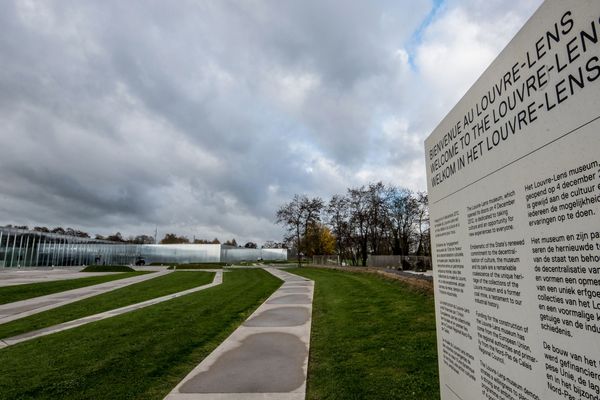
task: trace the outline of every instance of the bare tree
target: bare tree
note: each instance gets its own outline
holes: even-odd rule
[[[325,204],[321,198],[317,197],[310,199],[304,195],[301,200],[300,206],[300,210],[302,215],[303,221],[303,231],[305,235],[308,231],[310,226],[321,221],[321,213]]]
[[[297,252],[299,253],[298,245],[299,245],[301,239],[303,220],[301,210],[301,200],[300,196],[296,194],[292,200],[292,201],[281,206],[276,213],[276,222],[284,226],[290,234],[290,238],[294,238]]]
[[[430,255],[430,249],[429,211],[428,202],[428,196],[426,192],[416,192],[416,210],[415,223],[417,232],[416,233],[417,244],[416,255]]]
[[[387,237],[388,219],[388,209],[387,194],[388,192],[382,182],[369,184],[367,189],[368,203],[368,236],[370,245],[370,249],[373,254],[383,254],[384,239]]]
[[[290,203],[286,203],[280,207],[276,214],[276,222],[286,227],[291,234],[294,240],[298,254],[302,253],[302,239],[308,230],[310,225],[320,221],[320,215],[324,205],[323,200],[318,197],[311,199],[304,195],[298,195],[296,194]]]
[[[417,204],[412,192],[407,189],[394,187],[390,187],[388,200],[389,202],[391,231],[392,237],[392,248],[393,254],[400,255],[409,255],[411,241],[413,236],[414,224],[417,208]]]
[[[350,226],[350,220],[349,199],[342,195],[334,195],[330,200],[325,210],[327,217],[327,222],[330,227],[332,232],[336,239],[336,250],[341,260],[351,258],[355,264],[356,258],[352,250],[352,234]]]
[[[353,235],[358,247],[358,256],[363,266],[366,266],[368,254],[369,201],[369,194],[367,189],[363,186],[356,188],[348,189],[348,200],[350,215],[350,224]]]
[[[286,248],[284,243],[280,242],[276,242],[272,240],[269,240],[265,242],[261,247],[267,249],[279,249]]]

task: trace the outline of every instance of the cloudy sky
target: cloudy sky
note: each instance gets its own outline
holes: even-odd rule
[[[379,180],[416,190],[426,189],[423,141],[537,8],[542,0],[192,0],[164,1],[80,0],[0,1],[0,223],[73,227],[93,233],[153,234],[156,225],[161,236],[168,231],[195,237],[262,241],[281,239],[282,229],[273,224],[275,209],[298,192],[327,198],[348,188]]]

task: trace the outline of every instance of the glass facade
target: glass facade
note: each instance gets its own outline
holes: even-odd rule
[[[287,260],[287,249],[249,249],[211,244],[142,245],[128,244],[49,233],[24,230],[12,228],[0,227],[0,267],[32,267],[75,266],[95,264],[133,264],[139,259],[143,259],[146,264],[153,263],[183,263],[226,262],[268,260]]]
[[[127,264],[136,260],[141,254],[141,245],[123,244],[87,238],[1,227],[0,232],[0,267],[73,266],[95,264]]]

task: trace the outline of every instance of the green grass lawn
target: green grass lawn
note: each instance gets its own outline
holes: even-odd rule
[[[102,312],[185,290],[212,282],[215,273],[205,272],[175,272],[166,275],[131,285],[72,303],[0,325],[0,339],[14,336],[24,333]]]
[[[123,315],[26,342],[0,350],[0,399],[162,399],[178,382],[219,344],[267,298],[281,284],[280,280],[261,270],[243,270],[225,273],[224,284]]]
[[[166,269],[172,270],[173,269],[221,269],[227,264],[223,263],[200,263],[196,264],[190,263],[192,264],[179,264],[170,266]]]
[[[434,305],[433,296],[422,293],[401,283],[373,275],[320,269],[295,269],[290,271],[316,281],[314,298],[310,356],[308,375],[308,399],[379,400],[402,399],[439,399],[439,392]]]
[[[128,266],[122,265],[90,265],[86,267],[80,272],[131,272],[135,271],[134,269]]]
[[[131,277],[143,274],[148,272],[134,272],[130,273],[123,273],[100,276],[85,277],[85,274],[82,274],[82,278],[35,283],[0,287],[0,304],[4,304],[36,297],[60,292],[103,283],[107,282]]]

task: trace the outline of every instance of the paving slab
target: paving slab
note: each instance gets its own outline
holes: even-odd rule
[[[313,285],[309,282],[303,281],[290,281],[289,283],[285,283],[284,286],[287,287],[308,286],[312,286]]]
[[[296,293],[294,294],[303,293],[309,293],[310,291],[310,289],[306,287],[298,286],[300,287],[288,286],[287,286],[279,290],[283,293]]]
[[[302,364],[306,351],[306,347],[298,337],[292,334],[273,332],[269,333],[259,333],[249,336],[242,341],[241,346],[222,354],[209,370],[199,374],[186,381],[178,390],[182,393],[262,393],[266,391],[271,393],[290,392],[303,384],[304,378]],[[248,371],[260,371],[259,374],[248,373]]]
[[[223,282],[222,270],[215,273],[214,280],[210,283],[183,291],[163,296],[101,313],[85,317],[53,326],[41,329],[16,336],[0,340],[0,349],[12,345],[51,334],[81,326],[91,322],[97,321],[120,315],[169,300],[213,287],[219,285]]]
[[[305,307],[282,307],[268,310],[256,316],[247,320],[244,324],[244,326],[251,327],[274,327],[279,326],[283,327],[288,326],[297,326],[305,324],[310,319],[310,311]]]
[[[117,280],[56,293],[6,304],[0,305],[0,324],[5,323],[32,315],[78,301],[87,298],[118,289],[137,283],[156,278],[174,272],[172,271],[159,271],[151,273]]]
[[[283,280],[284,284],[277,290],[237,329],[193,370],[166,396],[164,400],[305,400],[312,311],[312,300],[314,292],[314,282],[278,269],[270,267],[264,269]]]
[[[273,298],[267,301],[267,304],[312,304],[312,296],[309,294],[284,294],[284,295]]]

